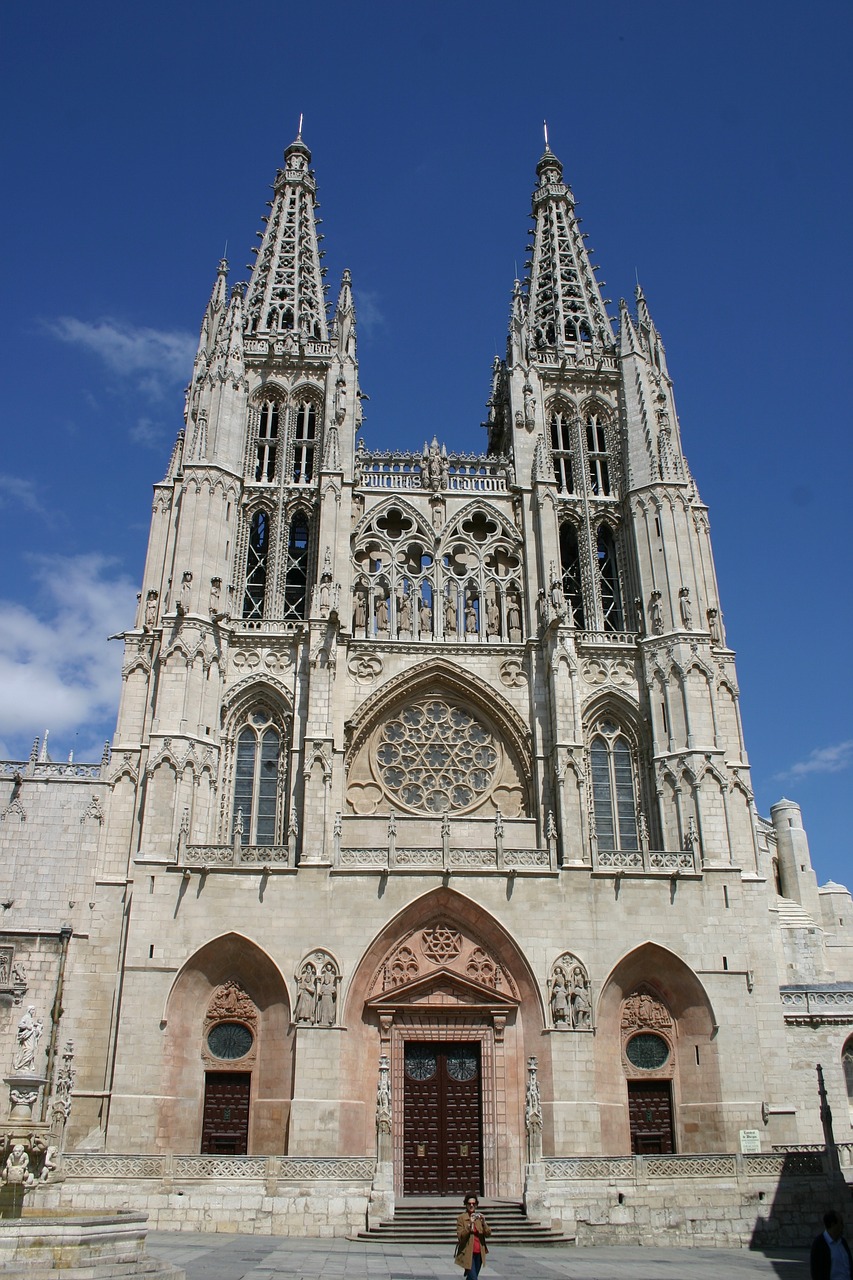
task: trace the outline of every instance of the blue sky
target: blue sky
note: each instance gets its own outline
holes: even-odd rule
[[[848,797],[853,783],[851,544],[851,79],[853,8],[847,0],[575,3],[452,2],[283,4],[46,2],[36,12],[7,4],[3,16],[4,179],[3,429],[0,490],[0,755],[25,758],[33,737],[50,727],[52,756],[96,759],[114,724],[121,645],[105,638],[130,623],[144,559],[152,483],[162,477],[177,429],[201,315],[226,241],[233,282],[242,278],[282,149],[294,136],[300,111],[317,173],[332,299],[345,266],[354,272],[368,446],[416,447],[435,434],[453,447],[480,451],[492,356],[503,352],[512,279],[521,267],[544,117],[615,305],[640,279],[668,351],[687,456],[709,510],[729,640],[737,650],[744,723],[759,811],[784,794],[801,802],[819,878],[851,882]]]

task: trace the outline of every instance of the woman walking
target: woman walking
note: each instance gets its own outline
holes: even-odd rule
[[[456,1225],[457,1241],[455,1260],[456,1264],[464,1269],[465,1280],[477,1280],[479,1272],[485,1261],[485,1255],[489,1252],[484,1239],[491,1235],[491,1230],[479,1208],[479,1202],[476,1194],[467,1194],[464,1200],[464,1211],[458,1216]]]

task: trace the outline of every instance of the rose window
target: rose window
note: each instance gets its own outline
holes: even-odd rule
[[[491,732],[466,709],[435,698],[427,698],[408,705],[382,727],[377,746],[376,767],[383,785],[402,807],[423,812],[442,813],[465,810],[479,801],[495,783],[500,763],[500,755]]]

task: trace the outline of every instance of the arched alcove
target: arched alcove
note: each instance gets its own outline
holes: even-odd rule
[[[232,932],[211,940],[189,958],[177,976],[167,1000],[164,1018],[163,1086],[157,1136],[158,1150],[198,1154],[202,1144],[206,1077],[232,1069],[250,1077],[247,1151],[251,1154],[281,1154],[285,1149],[291,1097],[292,1056],[289,1050],[290,1003],[283,976],[266,952],[245,936]],[[236,1059],[212,1056],[206,1038],[209,1026],[217,1020],[215,996],[227,1002],[229,992],[236,993],[237,1020],[251,1026],[253,1044],[247,1054]],[[238,1013],[244,997],[257,1013],[253,1019]]]
[[[657,1088],[661,1097],[670,1094],[673,1147],[679,1153],[727,1150],[721,1098],[719,1061],[715,1037],[717,1022],[709,997],[697,975],[673,951],[649,941],[622,957],[605,981],[599,998],[596,1019],[596,1097],[601,1109],[601,1149],[612,1153],[632,1151],[632,1128],[629,1116],[629,1090],[641,1090],[644,1081]],[[649,1066],[632,1062],[625,1049],[637,1033],[664,1042],[669,1052],[663,1062],[653,1057]]]

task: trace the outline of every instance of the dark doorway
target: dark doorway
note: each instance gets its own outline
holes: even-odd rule
[[[247,1153],[251,1072],[206,1072],[205,1094],[201,1154],[243,1155]]]
[[[631,1138],[631,1149],[633,1154],[656,1154],[675,1153],[671,1085],[669,1081],[628,1081],[629,1118]]]
[[[404,1053],[404,1195],[449,1195],[482,1190],[481,1114],[481,1059],[479,1042],[451,1043],[407,1042]]]

